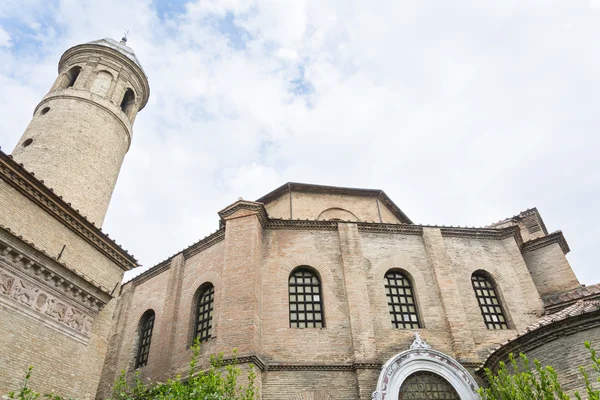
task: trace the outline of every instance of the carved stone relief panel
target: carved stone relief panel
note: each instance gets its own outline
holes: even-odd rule
[[[63,326],[75,331],[79,334],[89,338],[93,318],[82,310],[63,299],[50,293],[30,280],[10,271],[0,270],[0,301],[5,302],[11,302],[12,308],[18,310],[23,307],[33,311]]]

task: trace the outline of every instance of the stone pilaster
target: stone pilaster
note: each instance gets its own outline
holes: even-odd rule
[[[369,363],[374,361],[376,354],[375,336],[370,301],[367,284],[366,271],[357,225],[353,223],[338,223],[338,230],[340,245],[340,252],[350,319],[350,325],[355,363]],[[360,398],[369,398],[374,387],[369,376],[357,370],[357,380]]]
[[[224,306],[223,311],[219,317],[218,344],[224,352],[229,352],[236,347],[240,356],[254,355],[260,353],[261,333],[261,315],[262,311],[261,296],[262,279],[261,275],[262,263],[263,230],[261,222],[267,217],[263,204],[244,201],[239,201],[219,213],[226,226],[225,231],[225,250],[221,289],[223,293],[221,298]]]
[[[159,341],[157,348],[159,349],[161,363],[164,363],[167,368],[160,368],[161,373],[157,375],[157,380],[165,380],[171,377],[170,370],[173,366],[175,352],[182,351],[186,349],[175,349],[174,346],[179,320],[180,305],[183,273],[185,266],[185,259],[182,252],[172,258],[169,273],[168,283],[164,302],[163,315],[167,318],[163,318],[160,322],[162,326],[160,330],[163,334]]]
[[[446,250],[443,237],[439,228],[427,228],[423,227],[423,240],[427,254],[435,275],[436,283],[439,289],[441,303],[443,307],[452,341],[452,346],[456,359],[461,362],[472,362],[477,361],[477,357],[471,329],[465,313],[465,308],[462,302],[460,291],[453,273],[452,261]]]

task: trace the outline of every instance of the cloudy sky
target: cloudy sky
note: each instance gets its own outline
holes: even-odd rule
[[[104,227],[147,268],[218,229],[217,211],[241,197],[253,200],[288,181],[383,189],[416,223],[481,227],[536,205],[550,231],[562,229],[572,249],[568,257],[580,280],[587,284],[600,282],[598,255],[600,235],[600,155],[600,0],[399,1],[209,0],[194,1],[102,0],[5,0],[0,3],[0,146],[10,153],[29,121],[34,107],[54,82],[59,56],[70,46],[105,37],[119,38],[129,29],[129,40],[150,79],[151,100],[135,121],[133,145],[125,160]]]

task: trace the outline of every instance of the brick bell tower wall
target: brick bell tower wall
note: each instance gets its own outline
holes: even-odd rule
[[[119,51],[119,47],[113,48],[99,44],[82,44],[65,51],[59,63],[59,76],[47,95],[38,104],[29,125],[13,151],[14,159],[39,178],[97,226],[102,225],[124,157],[128,150],[132,139],[132,126],[138,111],[144,107],[150,94],[146,76],[138,64]]]

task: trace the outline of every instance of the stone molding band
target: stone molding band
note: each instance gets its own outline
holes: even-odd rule
[[[76,96],[72,94],[65,94],[60,91],[52,92],[43,98],[34,110],[34,114],[45,104],[51,101],[59,99],[64,99],[68,100],[73,99],[87,103],[104,110],[124,128],[127,134],[127,152],[131,146],[132,136],[132,128],[130,123],[122,118],[108,107],[100,103],[101,99],[97,99],[93,101],[83,96]],[[82,92],[82,94],[87,93],[76,89],[69,89],[69,91]]]
[[[430,228],[439,229],[444,237],[500,240],[513,237],[522,252],[530,251],[556,242],[560,243],[563,250],[568,249],[566,242],[560,231],[541,238],[524,243],[518,226],[512,226],[504,228],[477,228],[438,226],[380,223],[347,221],[357,225],[359,232],[368,233],[392,233],[422,236],[424,228]],[[272,230],[306,230],[337,231],[339,223],[346,223],[342,221],[275,219],[269,218],[264,204],[241,200],[218,212],[221,218],[219,230],[187,248],[182,251],[186,259],[187,259],[225,239],[226,220],[240,210],[247,210],[254,213],[258,219],[263,229]],[[170,261],[174,256],[160,263],[129,281],[136,285],[140,284],[170,268]]]
[[[227,365],[236,363],[241,364],[246,364],[251,363],[262,371],[355,371],[361,369],[371,369],[380,370],[383,364],[379,363],[363,363],[341,364],[296,364],[274,363],[267,363],[256,355],[250,355],[241,357],[224,359],[222,364]]]
[[[570,249],[566,240],[563,235],[562,231],[557,231],[545,236],[525,242],[522,248],[523,253],[536,250],[543,247],[556,243],[558,243],[562,250],[564,254],[570,253]]]

